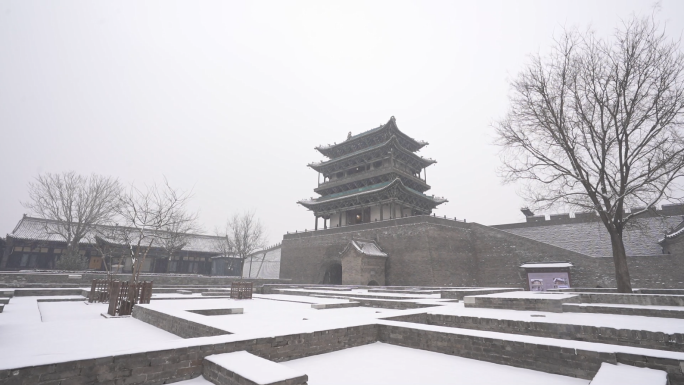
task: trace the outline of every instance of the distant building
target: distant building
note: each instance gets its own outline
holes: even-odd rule
[[[278,279],[280,275],[281,251],[281,244],[279,243],[253,253],[250,257],[246,258],[243,265],[243,277],[249,278],[272,279]]]
[[[430,187],[426,181],[426,168],[437,161],[424,158],[414,153],[429,143],[413,139],[399,130],[393,116],[386,124],[354,136],[349,135],[346,141],[332,145],[315,147],[329,160],[308,164],[311,168],[319,172],[319,185],[314,191],[321,197],[302,200],[298,203],[314,212],[315,220],[314,228],[318,230],[318,219],[323,218],[324,228],[345,226],[419,215],[429,215],[435,207],[448,200],[424,194]]]
[[[24,216],[11,233],[6,235],[6,243],[0,264],[0,270],[55,270],[55,262],[65,250],[66,243],[61,237],[50,230],[50,226],[55,226],[56,222],[46,219]],[[195,234],[189,234],[183,237],[182,247],[171,254],[162,247],[159,242],[154,242],[144,262],[142,272],[149,273],[167,273],[212,275],[212,258],[222,255],[217,244],[221,237]],[[79,252],[82,256],[87,269],[98,271],[131,272],[131,259],[126,257],[123,249],[124,245],[113,239],[100,235],[109,233],[112,227],[96,226],[88,236],[80,242]],[[239,276],[242,269],[241,259],[227,257],[231,262],[228,268],[223,268],[218,275]]]

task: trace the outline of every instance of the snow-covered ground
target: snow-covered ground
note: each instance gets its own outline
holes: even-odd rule
[[[465,308],[463,303],[450,302],[430,295],[411,301],[434,305],[428,308],[401,310],[359,307],[318,310],[311,308],[311,304],[347,303],[348,299],[315,297],[304,295],[255,295],[253,300],[203,297],[198,294],[186,296],[169,293],[158,297],[165,299],[141,306],[228,331],[230,335],[184,339],[133,318],[104,318],[99,314],[107,312],[107,304],[87,304],[83,301],[67,302],[38,302],[37,299],[79,299],[79,296],[30,297],[13,297],[0,316],[0,369],[13,368],[79,359],[147,351],[333,329],[375,323],[435,331],[550,345],[591,351],[622,352],[684,360],[684,353],[651,350],[631,347],[427,325],[385,320],[380,318],[420,313],[445,314],[538,322],[600,326],[684,334],[684,323],[680,319],[581,313],[556,313],[475,308]],[[494,383],[517,384],[537,383],[552,384],[588,384],[588,381],[380,343],[369,345],[283,363],[309,375],[309,385],[329,385],[353,383],[374,384],[490,384]],[[192,313],[187,310],[223,309],[242,308],[243,314],[208,316]],[[526,292],[497,294],[488,296],[534,296],[542,299],[574,294],[539,294]],[[181,385],[206,385],[206,380],[199,378]],[[351,295],[363,295],[366,290],[354,290]],[[340,291],[327,291],[328,295],[340,295]]]
[[[104,318],[99,314],[107,312],[107,304],[87,304],[82,301],[74,302],[37,302],[36,299],[58,298],[56,297],[13,297],[0,316],[0,367],[20,367],[34,362],[59,361],[67,354],[95,357],[114,354],[134,348],[143,348],[157,342],[179,340],[177,336],[133,318]]]
[[[177,382],[174,383],[174,385],[214,385],[213,383],[207,380],[202,376],[200,376],[195,378],[188,380]]]
[[[167,300],[155,302],[143,306],[178,317],[205,324],[236,334],[266,336],[306,332],[374,323],[378,317],[406,314],[405,311],[364,307],[358,307],[318,310],[311,308],[311,303],[343,303],[349,301],[345,300],[288,295],[258,295],[253,300],[205,299],[196,301],[180,300]],[[189,310],[218,309],[225,308],[243,308],[243,314],[235,315],[206,316],[186,311]]]
[[[348,384],[391,385],[439,384],[458,385],[524,384],[567,385],[587,385],[590,381],[570,377],[550,374],[443,354],[381,343],[372,344],[280,363],[280,364],[307,374],[309,378],[308,385],[344,385]]]

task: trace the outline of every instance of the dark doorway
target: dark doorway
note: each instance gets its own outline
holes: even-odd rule
[[[374,280],[372,280],[366,285],[371,286],[378,286],[378,283]]]
[[[165,273],[167,272],[168,260],[164,258],[157,258],[155,259],[154,272],[157,273]]]
[[[347,224],[357,224],[366,223],[370,222],[370,215],[371,211],[369,207],[362,210],[362,209],[351,210],[347,211]]]
[[[334,263],[327,268],[325,272],[322,284],[331,284],[338,285],[342,283],[342,267],[340,263]]]

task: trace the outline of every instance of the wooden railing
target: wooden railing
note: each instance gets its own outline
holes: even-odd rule
[[[111,287],[113,280],[111,276],[106,279],[96,279],[92,280],[91,288],[88,299],[89,303],[97,302],[108,303],[110,295]]]
[[[132,281],[130,282],[113,281],[109,295],[109,303],[108,314],[111,316],[120,316],[131,315],[134,304],[149,304],[151,299],[153,285],[153,281],[145,281],[136,283]]]
[[[232,282],[231,286],[230,299],[252,299],[253,287],[252,282],[243,282]]]

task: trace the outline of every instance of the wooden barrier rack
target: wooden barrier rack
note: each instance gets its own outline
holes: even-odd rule
[[[253,287],[252,282],[243,282],[232,282],[231,284],[230,299],[252,299]]]

